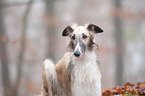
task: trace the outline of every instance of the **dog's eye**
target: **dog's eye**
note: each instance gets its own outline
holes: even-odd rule
[[[73,34],[72,39],[75,40],[75,35],[74,36]]]
[[[81,38],[86,39],[87,37],[87,35],[83,35],[83,37]]]

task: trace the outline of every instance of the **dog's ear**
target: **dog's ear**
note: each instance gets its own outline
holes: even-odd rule
[[[103,31],[101,28],[96,25],[92,24],[89,24],[87,28],[89,31],[96,33],[102,33]]]
[[[71,26],[67,26],[63,31],[62,36],[69,36],[73,31],[73,30]]]

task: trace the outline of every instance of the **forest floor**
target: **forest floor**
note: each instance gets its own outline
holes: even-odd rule
[[[117,86],[113,88],[109,88],[105,90],[102,92],[102,96],[145,96],[145,82],[143,83],[140,82],[136,84],[132,84],[129,82],[127,83],[123,86]]]

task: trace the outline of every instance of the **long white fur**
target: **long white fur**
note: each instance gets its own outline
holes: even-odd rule
[[[79,57],[81,58],[75,57],[73,54],[72,60],[72,64],[74,64],[74,66],[72,78],[74,82],[74,85],[72,85],[73,96],[101,96],[101,76],[100,71],[98,67],[97,61],[97,57],[95,51],[90,51],[86,50],[85,54],[81,54],[84,55]],[[82,33],[89,34],[89,33],[86,26],[76,26],[74,32],[76,34],[76,38],[80,38],[78,37],[81,36]],[[78,49],[80,47],[78,43],[75,49]]]
[[[96,62],[97,62],[96,59],[97,61],[96,57],[97,58],[95,54],[95,52],[87,52],[83,58],[79,59],[73,56],[72,59],[74,66],[74,71],[73,69],[74,75],[74,79],[73,77],[74,83],[74,89],[72,89],[74,93],[73,92],[74,96],[101,96],[101,76],[98,66]]]

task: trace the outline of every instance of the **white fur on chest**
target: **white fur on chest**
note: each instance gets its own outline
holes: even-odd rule
[[[80,59],[76,59],[74,56],[73,64],[74,62],[73,76],[73,78],[72,76],[74,82],[73,85],[73,90],[74,96],[102,96],[100,95],[101,93],[101,76],[100,71],[97,64],[97,58],[95,54],[90,54],[89,58],[88,56],[87,56],[81,60]]]

